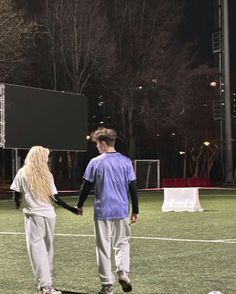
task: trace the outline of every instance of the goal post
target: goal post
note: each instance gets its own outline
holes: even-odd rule
[[[159,189],[160,187],[160,160],[156,159],[145,159],[139,160],[141,159],[137,160],[134,160],[134,169],[136,174],[137,180],[137,188],[140,189]]]

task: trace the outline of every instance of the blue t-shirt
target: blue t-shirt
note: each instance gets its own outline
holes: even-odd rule
[[[104,153],[92,159],[89,163],[84,174],[83,178],[88,181],[94,183],[95,194],[94,211],[94,218],[101,220],[118,219],[125,218],[129,216],[129,183],[136,179],[136,178],[131,160],[125,156],[117,152]]]

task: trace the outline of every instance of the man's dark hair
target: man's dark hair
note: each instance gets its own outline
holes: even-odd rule
[[[99,128],[93,133],[92,133],[91,137],[94,142],[100,141],[99,142],[105,141],[104,142],[109,146],[114,146],[116,141],[117,135],[116,131],[112,129],[103,128]]]

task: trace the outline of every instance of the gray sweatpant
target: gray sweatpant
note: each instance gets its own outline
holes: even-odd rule
[[[54,253],[53,248],[53,238],[55,225],[56,221],[56,217],[54,218],[49,218],[38,216],[33,216],[25,215],[24,220],[25,227],[26,239],[27,248],[34,276],[37,282],[40,287],[50,286],[52,285],[53,269],[53,257]]]
[[[115,252],[115,257],[116,271],[124,271],[129,272],[130,266],[130,248],[129,241],[130,235],[129,217],[124,219],[106,220],[95,220],[96,249],[97,263],[98,267],[98,271],[101,283],[105,285],[108,284],[113,284],[115,279],[112,272],[111,257],[111,249],[112,245]]]

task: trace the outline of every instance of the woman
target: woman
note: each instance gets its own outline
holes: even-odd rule
[[[30,259],[33,272],[38,285],[38,287],[42,294],[61,294],[62,292],[53,288],[53,258],[54,254],[53,249],[53,239],[56,220],[56,214],[52,202],[54,201],[65,208],[76,214],[78,213],[77,209],[68,205],[57,196],[57,190],[55,186],[53,177],[48,167],[49,150],[41,146],[34,146],[29,151],[26,157],[24,166],[18,171],[10,188],[15,191],[23,194],[23,200],[24,204],[23,209],[27,248]]]

